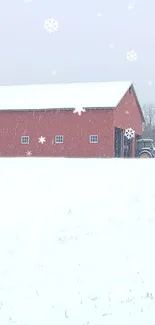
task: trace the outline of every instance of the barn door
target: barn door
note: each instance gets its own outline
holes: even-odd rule
[[[122,157],[123,140],[123,130],[119,128],[115,128],[115,157],[119,158]]]
[[[132,157],[132,145],[133,139],[129,139],[126,137],[124,137],[124,157],[128,158],[131,157]]]

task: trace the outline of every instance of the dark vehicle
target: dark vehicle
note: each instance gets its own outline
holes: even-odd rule
[[[153,142],[153,140],[151,139],[140,139],[136,141],[136,157],[143,158],[154,158],[155,156],[155,148]]]

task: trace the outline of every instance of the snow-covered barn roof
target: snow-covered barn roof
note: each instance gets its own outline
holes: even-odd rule
[[[99,82],[77,83],[54,84],[22,85],[4,86],[0,86],[0,110],[31,110],[54,109],[70,109],[78,107],[91,108],[115,108],[119,103],[132,84],[132,82],[126,81],[124,82]]]

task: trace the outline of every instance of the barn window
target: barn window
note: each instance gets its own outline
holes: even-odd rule
[[[58,135],[56,136],[55,137],[55,143],[59,144],[62,143],[63,143],[63,135]]]
[[[89,138],[89,142],[92,143],[98,143],[98,135],[90,135]]]
[[[29,136],[21,136],[21,144],[29,144]]]

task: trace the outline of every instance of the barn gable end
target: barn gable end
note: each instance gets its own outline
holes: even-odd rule
[[[133,85],[128,89],[128,90],[114,111],[114,127],[116,127],[122,129],[126,129],[131,127],[131,128],[135,130],[136,134],[142,135],[142,126],[144,121],[144,117],[137,97]]]

